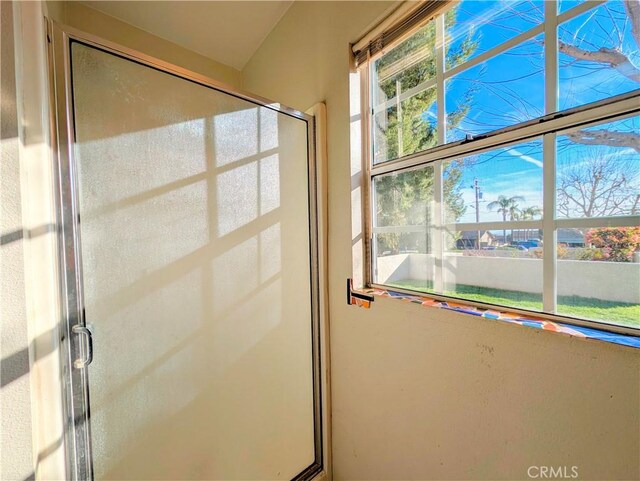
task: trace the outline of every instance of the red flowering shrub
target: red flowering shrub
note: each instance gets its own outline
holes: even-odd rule
[[[633,253],[640,250],[640,227],[618,227],[616,228],[599,228],[589,230],[586,235],[586,240],[587,244],[600,250],[601,255],[594,256],[594,260],[600,260],[618,262],[629,262],[633,261]]]

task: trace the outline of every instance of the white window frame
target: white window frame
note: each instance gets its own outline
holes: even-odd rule
[[[445,71],[444,44],[444,15],[440,14],[434,19],[436,26],[436,77],[425,81],[378,106],[371,106],[372,79],[371,68],[376,58],[384,55],[384,51],[359,66],[362,120],[362,171],[365,178],[362,196],[362,217],[364,225],[363,279],[366,287],[385,289],[389,287],[374,282],[375,258],[373,235],[389,230],[384,227],[373,228],[373,212],[375,207],[373,181],[379,175],[427,166],[434,167],[434,217],[439,224],[424,226],[421,230],[434,232],[432,247],[435,260],[434,287],[435,292],[443,292],[442,270],[444,253],[443,233],[448,230],[463,231],[517,229],[543,229],[545,239],[543,246],[543,311],[535,311],[485,303],[439,294],[420,292],[421,296],[436,299],[454,299],[470,305],[522,313],[541,318],[625,334],[640,335],[640,329],[557,314],[557,228],[627,227],[640,225],[640,216],[627,216],[560,219],[556,218],[556,137],[566,131],[612,120],[640,114],[640,89],[557,113],[558,71],[557,27],[561,24],[606,2],[606,0],[593,0],[578,5],[560,14],[557,13],[558,0],[544,0],[544,19],[542,23],[450,69]],[[545,33],[545,116],[480,135],[471,140],[458,141],[445,144],[445,97],[444,83],[449,78],[542,33]],[[543,212],[541,220],[467,223],[443,223],[442,162],[534,139],[542,139],[543,153]],[[372,118],[378,111],[434,86],[437,91],[438,145],[425,151],[374,164],[372,151],[373,129]],[[419,292],[392,287],[394,291],[414,294]]]

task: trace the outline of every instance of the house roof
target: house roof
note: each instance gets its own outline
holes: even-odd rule
[[[477,232],[479,231],[463,231],[462,234],[461,239],[468,240],[475,240],[477,237]],[[487,234],[491,237],[495,238],[495,235],[488,231],[484,230],[480,230],[480,236],[481,238],[485,236],[485,234]]]
[[[557,234],[557,241],[561,243],[584,243],[584,235],[579,229],[569,228],[559,228]]]

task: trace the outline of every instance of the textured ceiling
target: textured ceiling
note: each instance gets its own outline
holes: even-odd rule
[[[241,70],[288,9],[294,0],[282,1],[177,1],[87,1],[83,3],[92,8],[96,9],[164,39],[217,61]]]

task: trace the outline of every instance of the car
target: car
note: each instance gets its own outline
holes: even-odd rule
[[[541,246],[541,242],[537,240],[530,240],[526,241],[518,241],[514,244],[518,246],[523,246],[527,248],[527,249],[532,248],[540,247]]]

